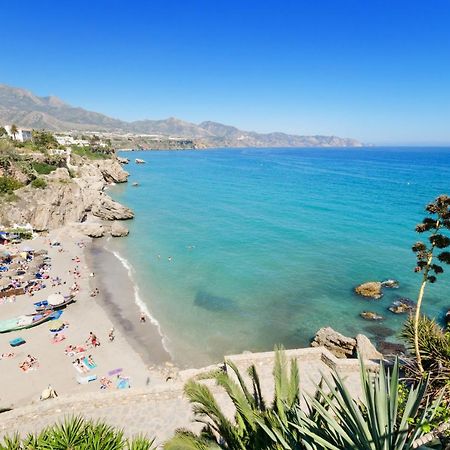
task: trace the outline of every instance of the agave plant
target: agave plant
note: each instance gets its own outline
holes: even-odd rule
[[[226,364],[231,370],[231,374],[225,372],[215,373],[213,377],[218,385],[224,389],[235,408],[234,421],[230,420],[221,409],[210,389],[205,385],[195,381],[189,381],[185,387],[185,393],[193,406],[196,421],[203,424],[203,431],[198,435],[186,430],[177,430],[176,435],[163,446],[166,450],[189,449],[197,449],[201,450],[225,448],[230,450],[263,449],[276,449],[281,447],[266,431],[265,429],[282,430],[278,423],[287,424],[292,411],[299,405],[299,376],[296,361],[291,361],[289,374],[287,368],[287,362],[283,352],[277,350],[274,367],[275,390],[273,404],[267,405],[263,397],[259,378],[255,366],[251,366],[248,370],[248,374],[252,388],[248,387],[238,369],[230,360]]]
[[[150,450],[154,449],[154,440],[150,440],[144,437],[138,437],[130,441],[124,437],[123,431],[110,426],[104,423],[100,422],[87,421],[81,417],[74,417],[70,418],[66,418],[63,423],[59,423],[48,427],[37,434],[30,434],[22,440],[17,433],[12,437],[5,437],[2,444],[0,444],[0,450]]]
[[[423,369],[428,376],[429,382],[428,394],[432,396],[436,396],[442,393],[447,400],[450,400],[450,332],[443,329],[433,320],[423,315],[419,316],[418,339]],[[404,341],[408,349],[414,354],[415,350],[415,345],[414,341],[415,337],[414,321],[411,315],[406,321],[401,332],[401,337]],[[404,366],[407,376],[413,381],[419,380],[424,377],[417,364],[417,359],[412,359],[405,362]]]
[[[284,431],[286,435],[295,432],[307,450],[406,450],[415,448],[415,442],[424,435],[427,429],[426,425],[431,422],[439,404],[439,399],[432,404],[422,405],[428,382],[422,381],[415,387],[410,387],[404,406],[400,409],[399,368],[397,360],[390,373],[381,365],[379,374],[372,376],[361,360],[361,398],[357,400],[353,398],[344,381],[337,373],[333,373],[331,379],[324,379],[325,388],[318,386],[318,395],[308,398],[308,412],[297,408],[296,415]],[[282,444],[284,449],[291,449],[291,446]]]

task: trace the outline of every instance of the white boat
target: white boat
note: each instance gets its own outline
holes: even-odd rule
[[[145,164],[145,160],[144,160],[137,158],[135,160],[136,165],[137,164]]]

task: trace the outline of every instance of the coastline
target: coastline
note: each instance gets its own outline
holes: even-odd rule
[[[147,365],[159,366],[173,361],[163,343],[163,338],[158,323],[150,314],[144,303],[139,304],[137,287],[130,273],[130,268],[126,267],[127,261],[107,248],[107,243],[106,239],[94,240],[86,250],[86,257],[89,266],[96,275],[96,283],[101,293],[97,301],[111,320],[133,348]],[[140,323],[139,319],[142,312],[149,318],[144,324]]]
[[[119,368],[121,374],[130,380],[130,388],[139,388],[160,385],[176,370],[170,362],[170,357],[163,347],[160,334],[150,321],[139,323],[139,309],[134,302],[132,282],[126,270],[113,254],[104,250],[102,242],[96,243],[67,226],[50,232],[47,236],[40,236],[17,245],[18,249],[26,246],[36,250],[46,250],[51,258],[51,267],[48,272],[49,278],[45,280],[45,288],[35,292],[33,296],[26,294],[17,296],[16,300],[8,299],[0,304],[0,316],[2,320],[33,312],[33,303],[47,298],[50,294],[60,292],[66,296],[75,280],[79,287],[75,302],[64,309],[60,320],[67,324],[66,328],[57,333],[65,339],[57,344],[53,342],[54,333],[50,332],[49,323],[19,331],[0,334],[0,355],[10,353],[14,356],[0,358],[0,366],[3,386],[9,386],[0,393],[0,407],[5,408],[14,408],[39,402],[40,395],[49,385],[61,396],[83,394],[89,392],[103,392],[99,381],[103,377],[109,377],[112,387],[104,391],[116,390],[116,375],[108,375]],[[97,367],[85,373],[79,373],[72,363],[78,356],[64,354],[69,345],[84,345],[91,331],[97,336],[101,346],[86,349],[85,356],[91,355]],[[39,366],[25,372],[18,367],[26,359],[28,354],[37,359]],[[8,341],[21,336],[27,343],[18,347],[11,348]],[[80,384],[78,380],[88,376],[96,377],[95,381]],[[51,278],[61,278],[61,285],[52,286]],[[102,258],[106,255],[108,264],[100,264],[96,255]],[[114,340],[110,342],[107,335],[114,328]],[[50,242],[55,240],[61,243],[60,247],[51,247]],[[99,288],[99,294],[94,297],[90,295],[94,288]],[[78,271],[80,275],[74,276],[74,270]],[[120,293],[114,288],[120,285]]]

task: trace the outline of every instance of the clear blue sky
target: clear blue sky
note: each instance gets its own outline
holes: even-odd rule
[[[279,131],[301,134],[332,134],[351,137],[377,144],[450,144],[450,0],[320,0],[274,1],[270,0],[138,1],[95,0],[59,1],[40,0],[32,2],[10,1],[1,10],[0,40],[2,47],[0,62],[0,82],[29,89],[40,95],[54,94],[73,104],[128,120],[174,116],[195,122],[212,120],[262,132]]]

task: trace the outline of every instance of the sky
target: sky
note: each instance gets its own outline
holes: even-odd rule
[[[125,120],[160,119],[173,116],[197,123],[207,119],[259,132],[280,131],[297,134],[321,134],[355,138],[367,143],[383,145],[450,145],[450,0],[298,0],[294,1],[250,0],[118,1],[114,0],[38,1],[15,0],[0,9],[0,40],[2,47],[0,62],[0,83],[26,88],[39,95],[56,95],[69,103]]]

